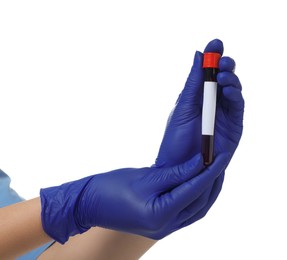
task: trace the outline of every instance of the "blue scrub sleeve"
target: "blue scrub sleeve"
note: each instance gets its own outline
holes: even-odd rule
[[[17,194],[14,190],[10,188],[10,184],[11,180],[9,176],[7,175],[0,169],[0,208],[19,202],[23,201],[24,199]],[[32,260],[37,259],[37,257],[41,255],[54,241],[52,241],[34,250],[29,252],[22,256],[16,259],[21,260]]]

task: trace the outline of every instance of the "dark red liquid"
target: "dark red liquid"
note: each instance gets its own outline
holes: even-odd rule
[[[202,156],[203,154],[204,165],[208,165],[212,163],[213,159],[214,140],[214,136],[208,135],[202,135]]]

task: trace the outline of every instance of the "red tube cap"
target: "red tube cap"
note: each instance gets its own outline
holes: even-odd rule
[[[219,66],[219,61],[221,57],[221,54],[217,53],[214,53],[210,52],[208,53],[204,53],[203,62],[203,68],[218,68]]]

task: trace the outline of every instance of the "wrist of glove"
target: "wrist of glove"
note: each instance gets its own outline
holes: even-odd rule
[[[217,177],[223,172],[231,154],[219,154],[210,167],[204,169],[201,155],[197,155],[183,164],[165,168],[143,168],[135,169],[131,168],[115,170],[110,172],[91,176],[59,186],[41,189],[40,193],[42,210],[41,216],[43,228],[47,234],[55,240],[63,244],[68,240],[70,236],[82,233],[95,226],[131,233],[155,239],[160,239],[179,229],[192,223],[203,217],[209,208],[210,201],[215,199],[209,194],[218,194],[221,186],[215,185]]]
[[[94,178],[94,176],[90,176],[76,181],[65,183],[59,186],[51,187],[40,190],[41,207],[42,207],[41,215],[42,223],[43,228],[48,235],[55,240],[63,244],[67,241],[69,237],[86,232],[90,227],[86,227],[81,225],[77,219],[78,215],[76,211],[81,198],[81,196],[89,182]]]

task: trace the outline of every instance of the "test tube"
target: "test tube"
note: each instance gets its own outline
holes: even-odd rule
[[[217,80],[218,66],[221,55],[218,53],[207,52],[209,53],[204,53],[203,60],[204,80],[203,95],[202,118],[202,153],[205,166],[211,164],[213,160],[214,140],[214,135],[215,117],[216,109],[217,87]]]

